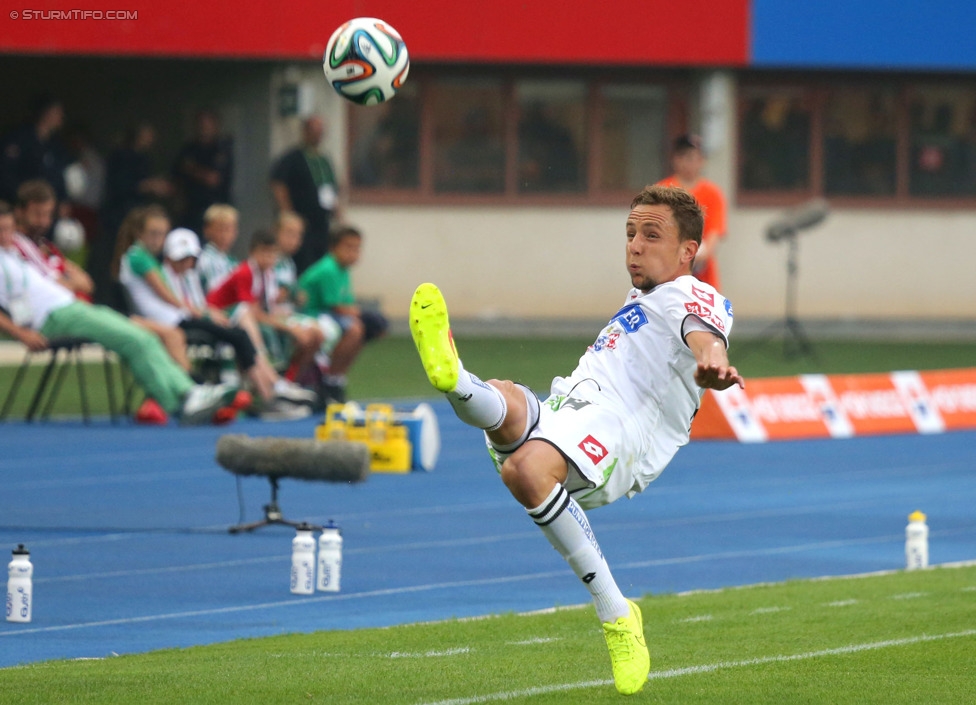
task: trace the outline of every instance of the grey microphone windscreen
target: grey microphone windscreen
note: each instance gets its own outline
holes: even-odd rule
[[[370,455],[368,446],[364,443],[338,440],[334,441],[321,441],[310,439],[263,437],[251,437],[240,434],[222,435],[218,440],[216,450],[216,459],[219,465],[236,475],[256,475],[274,477],[289,477],[298,479],[356,483],[367,479],[370,467]]]
[[[807,202],[796,208],[789,211],[768,226],[766,235],[769,240],[776,241],[818,224],[825,219],[829,212],[829,205],[826,200],[819,198]]]

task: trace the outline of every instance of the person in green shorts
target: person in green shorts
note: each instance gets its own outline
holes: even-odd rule
[[[118,354],[130,368],[136,381],[167,413],[178,416],[183,425],[210,423],[217,411],[233,402],[238,390],[234,385],[197,385],[169,355],[155,336],[108,307],[80,302],[69,290],[47,277],[20,257],[12,247],[15,225],[9,205],[0,201],[0,331],[20,341],[33,351],[45,350],[50,339],[66,337],[87,338]]]

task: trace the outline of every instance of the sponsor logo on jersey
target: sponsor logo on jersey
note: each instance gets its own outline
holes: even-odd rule
[[[711,309],[707,308],[696,302],[685,302],[686,311],[690,314],[697,316],[707,323],[714,326],[719,330],[725,332],[725,325],[719,316],[715,315]]]
[[[578,447],[590,458],[594,465],[599,464],[608,454],[606,447],[591,435],[589,435],[579,443]]]
[[[727,314],[729,318],[733,318],[733,308],[730,300],[726,299],[725,298],[724,305]]]
[[[611,320],[621,326],[626,334],[636,332],[639,328],[648,323],[647,317],[640,304],[631,304],[621,309]]]
[[[714,295],[693,285],[691,287],[692,294],[701,301],[710,306],[714,306]]]

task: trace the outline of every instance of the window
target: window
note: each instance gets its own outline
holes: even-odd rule
[[[516,88],[519,119],[518,126],[518,191],[523,192],[581,192],[586,187],[586,87],[582,81],[539,81],[518,81]]]
[[[432,84],[430,99],[433,106],[433,153],[435,172],[434,186],[437,192],[502,193],[505,189],[504,84],[498,80],[457,80],[437,80]]]
[[[824,190],[829,195],[894,195],[896,190],[896,110],[897,94],[893,88],[839,87],[828,92],[825,108],[826,117],[824,131]]]
[[[833,75],[801,83],[795,80],[777,86],[775,79],[747,78],[740,82],[739,167],[739,198],[745,202],[770,202],[794,200],[797,194],[859,200],[868,203],[965,200],[976,204],[976,91],[959,80],[888,76],[854,77]]]
[[[352,142],[350,170],[352,184],[356,187],[415,188],[420,184],[419,164],[420,122],[419,93],[415,84],[405,84],[394,100],[375,106],[351,108],[350,135]]]
[[[615,203],[669,174],[667,145],[673,135],[688,128],[678,120],[689,113],[684,103],[692,79],[677,73],[647,77],[648,71],[618,71],[608,77],[591,71],[543,69],[515,74],[506,68],[416,68],[396,98],[379,106],[349,106],[349,170],[352,199],[361,201],[394,199],[414,203],[462,202],[468,200],[508,203],[586,202]]]
[[[600,187],[604,189],[636,191],[648,184],[656,182],[669,174],[667,110],[667,91],[663,86],[623,84],[604,85],[601,90],[602,116],[600,127],[601,161]]]
[[[909,170],[909,192],[914,196],[973,195],[976,191],[973,177],[976,140],[974,132],[974,96],[971,90],[944,86],[940,87],[916,87],[911,93],[909,104],[910,161]]]
[[[807,190],[810,184],[810,170],[811,116],[808,103],[802,91],[788,90],[746,89],[744,93],[745,105],[740,137],[742,158],[741,185],[744,190],[789,191]]]

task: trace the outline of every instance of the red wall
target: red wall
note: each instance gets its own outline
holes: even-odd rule
[[[75,2],[34,0],[7,4],[31,9],[4,10],[0,18],[0,52],[12,53],[320,59],[333,28],[354,16],[374,16],[386,20],[403,35],[413,59],[426,62],[559,63],[638,65],[745,65],[747,58],[748,0],[617,0],[574,2],[547,0],[423,0],[416,2],[385,0],[256,0],[218,0],[189,2],[134,0]],[[79,6],[91,11],[136,13],[135,19],[98,19],[80,16]]]

